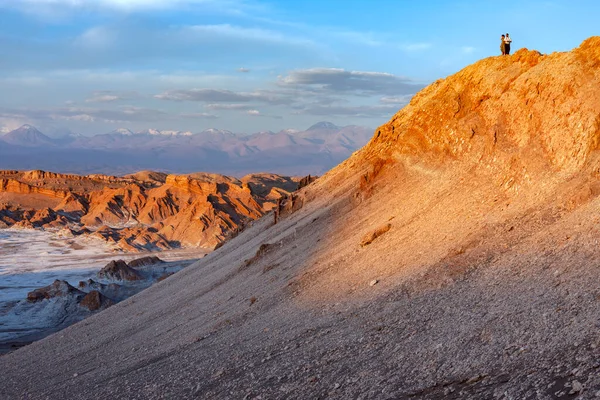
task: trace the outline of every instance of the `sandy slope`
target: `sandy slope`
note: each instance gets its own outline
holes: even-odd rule
[[[330,398],[393,399],[416,398],[593,398],[600,395],[600,322],[599,171],[600,103],[595,94],[600,86],[600,38],[591,38],[574,52],[546,56],[524,50],[510,57],[488,58],[424,90],[387,124],[378,129],[369,145],[300,193],[305,206],[274,224],[269,216],[254,222],[247,230],[198,263],[126,301],[50,337],[0,359],[0,393],[6,398]],[[375,230],[381,233],[371,244],[360,246]]]

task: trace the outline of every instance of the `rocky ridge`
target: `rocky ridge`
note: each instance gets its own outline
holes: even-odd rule
[[[0,224],[6,227],[14,227],[44,229],[64,227],[70,229],[74,235],[89,234],[100,238],[120,249],[128,251],[153,250],[197,246],[211,248],[221,243],[229,236],[242,229],[245,224],[260,217],[274,206],[278,198],[288,195],[297,188],[297,181],[291,178],[270,174],[252,174],[239,179],[213,174],[170,175],[151,172],[143,172],[123,177],[96,175],[83,176],[39,171],[0,171]]]
[[[52,396],[130,398],[212,398],[517,399],[597,398],[600,394],[600,335],[600,286],[598,234],[600,139],[600,37],[592,37],[570,52],[545,55],[523,49],[510,56],[486,58],[445,79],[431,84],[379,129],[365,148],[296,194],[295,208],[282,206],[277,224],[264,217],[207,257],[140,294],[60,333],[1,358],[0,365],[6,372],[0,390],[7,398],[44,398]]]

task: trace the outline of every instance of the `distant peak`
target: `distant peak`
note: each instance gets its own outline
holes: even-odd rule
[[[324,121],[315,124],[308,128],[309,132],[311,130],[324,129],[333,130],[340,129],[339,127],[334,124],[330,122]]]
[[[38,131],[38,129],[37,128],[33,126],[28,124],[24,124],[19,128],[17,129],[23,131],[25,130],[32,131]]]
[[[232,133],[231,131],[226,130],[222,130],[214,128],[209,128],[205,130],[201,133],[208,134],[229,135],[233,134]]]
[[[133,135],[133,132],[130,130],[126,128],[117,128],[119,129],[115,129],[112,133],[120,134],[125,135]]]

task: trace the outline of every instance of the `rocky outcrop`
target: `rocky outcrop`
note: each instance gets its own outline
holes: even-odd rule
[[[134,268],[130,267],[127,263],[122,260],[115,260],[117,261],[112,261],[103,268],[97,273],[98,278],[103,279],[119,281],[135,281],[142,280],[142,276]]]
[[[55,280],[53,283],[47,286],[40,288],[28,293],[27,298],[27,302],[34,303],[58,297],[66,297],[70,296],[79,297],[83,297],[85,294],[69,284],[69,283],[63,280]]]
[[[298,190],[299,190],[307,186],[313,182],[317,179],[317,177],[309,175],[308,175],[304,177],[298,182]]]
[[[68,196],[68,192],[63,190],[56,190],[48,189],[41,187],[33,186],[14,179],[0,179],[0,192],[3,192],[19,194],[38,194],[51,197],[62,199]]]
[[[86,308],[90,311],[96,311],[112,306],[115,302],[105,296],[100,292],[96,290],[92,290],[84,296],[79,303],[80,306]]]
[[[238,179],[216,174],[199,173],[184,175],[169,175],[146,171],[120,178],[100,175],[81,176],[69,174],[59,174],[37,170],[28,172],[10,171],[0,171],[0,193],[4,202],[0,207],[0,223],[9,226],[43,229],[70,226],[74,231],[89,232],[124,251],[152,251],[187,246],[197,246],[213,248],[235,232],[239,232],[247,223],[260,217],[270,210],[282,196],[286,196],[297,187],[297,180],[272,174],[254,174]]]
[[[165,262],[158,257],[154,256],[146,256],[148,257],[144,257],[130,261],[128,265],[133,268],[137,268],[161,263]]]

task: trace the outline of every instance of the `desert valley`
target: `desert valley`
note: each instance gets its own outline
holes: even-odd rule
[[[488,57],[426,87],[376,131],[367,145],[314,181],[264,174],[235,178],[207,174],[169,175],[149,172],[118,177],[65,175],[39,171],[4,171],[2,178],[4,204],[0,216],[6,226],[65,228],[74,239],[85,236],[122,250],[172,249],[173,243],[216,248],[189,265],[173,265],[173,271],[145,269],[162,261],[112,262],[95,279],[149,275],[157,283],[119,302],[108,301],[111,288],[96,280],[81,285],[98,291],[83,302],[92,290],[75,294],[77,308],[90,303],[102,311],[41,340],[0,357],[0,393],[5,398],[223,398],[498,399],[590,399],[600,397],[600,250],[598,246],[600,194],[600,37],[591,37],[571,51],[546,54],[522,48],[510,56]],[[29,295],[32,302],[53,302],[74,290],[59,283]],[[48,293],[64,293],[52,299]]]

